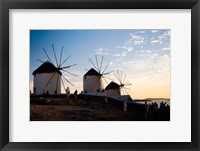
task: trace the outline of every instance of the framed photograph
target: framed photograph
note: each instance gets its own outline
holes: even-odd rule
[[[199,36],[199,1],[171,1],[167,0],[161,1],[138,1],[134,0],[128,1],[78,1],[74,2],[66,0],[62,1],[46,0],[41,1],[33,0],[22,1],[2,0],[0,4],[1,13],[1,31],[2,35],[0,56],[2,61],[0,69],[1,77],[0,85],[1,107],[1,150],[46,150],[50,149],[61,150],[153,150],[199,150],[199,123],[198,82],[199,64],[198,60]]]
[[[43,30],[30,30],[30,121],[170,121],[170,52],[171,48],[170,41],[170,30],[168,29],[85,29],[51,30]],[[56,44],[63,40],[63,45],[60,49],[59,46],[54,44],[48,45],[53,40]],[[131,88],[133,82],[137,89]],[[71,52],[67,48],[67,53],[64,52],[69,45]],[[78,60],[79,64],[76,64],[76,58],[82,58]],[[41,36],[44,41],[39,41]],[[145,91],[144,87],[148,87]],[[48,48],[41,48],[45,46]],[[109,43],[109,39],[112,39]]]

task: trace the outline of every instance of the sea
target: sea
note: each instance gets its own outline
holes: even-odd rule
[[[149,100],[148,102],[147,100],[147,104],[151,104],[152,103],[157,102],[159,108],[161,102],[164,102],[165,104],[165,101],[167,105],[170,105],[170,100]],[[136,103],[139,103],[144,104],[145,102],[146,101],[139,101]]]

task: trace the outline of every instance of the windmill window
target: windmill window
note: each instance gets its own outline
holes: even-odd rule
[[[85,78],[86,80],[86,77]]]

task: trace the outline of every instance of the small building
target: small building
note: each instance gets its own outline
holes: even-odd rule
[[[34,76],[33,83],[33,90],[35,95],[40,95],[47,92],[48,90],[49,94],[53,94],[58,93],[56,94],[61,94],[61,74],[62,74],[53,64],[48,61],[45,62],[35,70],[34,71],[32,74]]]
[[[120,96],[121,95],[120,90],[120,85],[112,81],[112,82],[109,83],[105,89],[105,91],[108,97],[109,96]]]
[[[101,77],[102,75],[98,73],[95,69],[91,68],[83,77],[83,88],[84,92],[89,92],[89,93],[93,92],[91,93],[96,92],[101,92],[103,89],[103,85]]]

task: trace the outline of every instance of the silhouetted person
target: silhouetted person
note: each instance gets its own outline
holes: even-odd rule
[[[105,103],[105,108],[108,113],[109,110],[108,101],[107,97],[104,97]]]
[[[67,87],[66,92],[66,97],[69,102],[70,93],[70,91],[69,87]]]
[[[34,91],[33,92],[35,96],[36,93],[36,88],[34,86]]]
[[[75,100],[77,100],[77,95],[78,91],[76,90],[75,89],[74,96]]]
[[[45,95],[46,101],[46,103],[49,103],[51,101],[49,97],[49,91],[47,90]]]
[[[145,107],[145,117],[149,116],[148,115],[149,110],[149,106],[145,100],[144,109]]]
[[[55,95],[57,95],[57,90],[54,91]]]
[[[127,109],[127,104],[125,99],[124,101],[124,110],[126,113]]]

